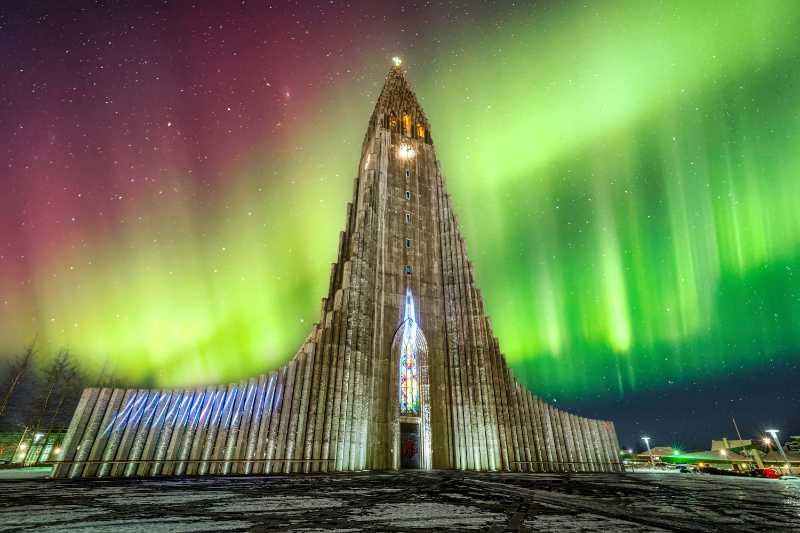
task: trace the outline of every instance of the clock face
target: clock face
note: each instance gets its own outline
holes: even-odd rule
[[[402,144],[399,148],[399,157],[403,159],[409,159],[415,157],[415,150],[410,146],[406,144]]]

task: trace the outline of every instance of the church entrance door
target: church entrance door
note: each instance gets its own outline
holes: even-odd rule
[[[401,469],[420,469],[420,451],[421,447],[420,436],[420,426],[418,422],[400,422],[400,441]]]

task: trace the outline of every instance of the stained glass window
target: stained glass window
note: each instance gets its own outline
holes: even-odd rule
[[[420,416],[420,405],[418,359],[418,350],[421,334],[414,319],[414,304],[410,289],[407,292],[404,313],[404,319],[400,350],[399,377],[400,416]]]

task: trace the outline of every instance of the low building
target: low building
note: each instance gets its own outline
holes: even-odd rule
[[[800,453],[800,435],[793,435],[795,436],[790,436],[784,444],[784,448],[785,452],[790,453]]]
[[[34,432],[27,430],[23,432],[8,432],[0,433],[0,464],[11,465],[33,465],[53,460],[59,452],[66,433],[65,428],[50,430],[45,430]]]
[[[785,452],[785,456],[778,451],[772,450],[761,457],[763,464],[767,467],[779,469],[783,469],[785,473],[790,473],[795,475],[800,474],[800,453],[790,452]]]
[[[697,466],[701,468],[705,466],[723,469],[740,471],[764,468],[774,468],[783,474],[800,474],[800,453],[790,452],[783,454],[773,448],[767,452],[763,452],[765,448],[760,440],[752,439],[731,440],[722,439],[712,441],[711,450],[685,453],[679,453],[662,457],[662,462],[669,464],[685,464]]]
[[[732,470],[742,470],[749,469],[753,462],[752,458],[746,455],[730,450],[724,449],[710,450],[675,454],[664,458],[663,462],[670,464],[677,464],[692,465],[700,467],[709,466],[717,468]]]
[[[635,461],[644,463],[652,461],[654,463],[661,463],[663,457],[675,455],[677,451],[673,447],[662,446],[658,446],[650,449],[650,451],[646,450],[635,455],[634,458]]]
[[[754,447],[760,444],[756,439],[731,439],[724,438],[720,439],[712,440],[711,447],[711,451],[722,450],[722,449],[729,450],[737,450]]]

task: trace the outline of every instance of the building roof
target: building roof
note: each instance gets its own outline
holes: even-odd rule
[[[703,451],[684,453],[676,455],[666,456],[661,459],[667,462],[679,464],[684,463],[694,464],[695,463],[715,463],[752,462],[752,458],[729,450],[723,455],[720,450]]]
[[[675,454],[675,450],[671,447],[661,446],[656,447],[652,447],[649,453],[647,450],[637,453],[636,457],[641,459],[648,460],[651,454],[655,457],[661,457]]]
[[[752,446],[756,443],[754,439],[716,439],[712,441],[711,446],[711,450],[728,449],[734,449],[747,447]],[[727,441],[727,446],[725,442],[725,441]]]
[[[787,458],[791,464],[800,463],[800,453],[792,452],[786,452],[786,460],[778,451],[772,450],[770,452],[762,456],[762,460],[764,463],[768,463],[785,464]]]

